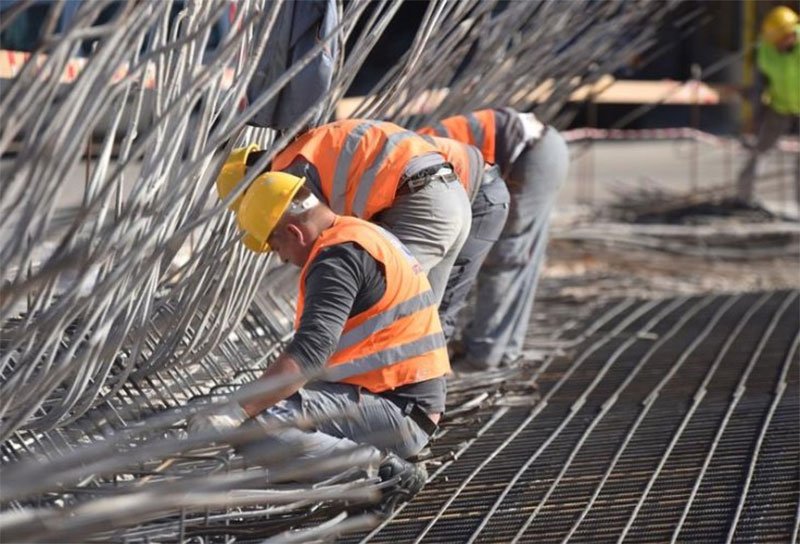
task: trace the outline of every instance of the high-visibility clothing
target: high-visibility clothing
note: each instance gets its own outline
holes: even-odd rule
[[[446,118],[430,127],[426,127],[417,131],[422,134],[427,134],[449,138],[472,145],[480,149],[485,161],[490,164],[496,164],[495,150],[496,134],[495,112],[491,109],[486,109],[473,112],[468,114]]]
[[[426,140],[433,144],[453,167],[471,200],[480,186],[482,180],[485,162],[479,149],[473,146],[448,138],[429,135],[422,135]]]
[[[800,25],[796,25],[793,29],[797,36],[797,43],[792,50],[786,52],[780,51],[771,43],[764,41],[759,44],[757,55],[757,63],[759,68],[767,77],[768,81],[766,95],[769,106],[778,113],[785,115],[800,115]]]
[[[430,153],[438,153],[434,147],[414,132],[402,128],[392,123],[370,120],[349,119],[327,124],[304,133],[273,159],[272,169],[282,170],[290,166],[296,158],[301,157],[316,167],[322,186],[318,188],[332,210],[338,214],[368,219],[392,205],[398,187],[407,165],[413,158]]]
[[[392,390],[398,387],[443,376],[450,371],[449,359],[437,309],[437,302],[426,276],[414,257],[395,237],[381,227],[356,218],[339,216],[331,227],[322,233],[312,248],[306,265],[301,272],[296,321],[298,327],[304,310],[305,278],[309,266],[323,248],[344,243],[354,243],[369,253],[385,269],[386,289],[382,298],[368,310],[348,319],[335,351],[328,362],[328,380],[359,385],[375,393]]]

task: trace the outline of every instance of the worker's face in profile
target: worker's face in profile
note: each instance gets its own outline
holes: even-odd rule
[[[795,32],[793,32],[783,36],[783,37],[778,43],[777,47],[780,51],[788,53],[793,49],[796,44],[797,40],[797,36]]]
[[[303,232],[296,225],[288,224],[282,224],[277,226],[269,238],[268,242],[272,250],[276,252],[284,263],[290,263],[300,267],[304,266],[308,253],[305,247]]]

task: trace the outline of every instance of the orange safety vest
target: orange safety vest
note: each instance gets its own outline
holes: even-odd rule
[[[473,146],[448,138],[429,135],[422,135],[426,140],[433,144],[453,167],[468,195],[472,196],[480,185],[482,180],[485,163],[480,150]]]
[[[446,375],[450,372],[450,365],[437,309],[437,302],[426,276],[414,257],[394,236],[377,225],[352,217],[338,216],[332,227],[323,232],[313,246],[306,264],[301,273],[295,327],[299,325],[304,310],[305,278],[308,268],[322,249],[334,245],[352,242],[361,247],[383,266],[387,287],[382,298],[369,309],[347,320],[335,351],[329,359],[326,380],[354,384],[378,393]]]
[[[496,126],[494,110],[486,109],[463,115],[446,118],[431,127],[426,127],[418,130],[419,133],[445,137],[475,146],[480,149],[486,163],[496,164],[495,156]]]
[[[273,158],[272,169],[285,170],[298,156],[302,157],[317,169],[321,184],[320,191],[327,201],[328,205],[335,213],[369,219],[379,212],[391,206],[394,200],[399,183],[410,160],[418,156],[438,151],[416,133],[402,128],[392,123],[372,120],[348,119],[320,126],[303,134]]]

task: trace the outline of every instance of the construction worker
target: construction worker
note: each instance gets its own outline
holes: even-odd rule
[[[437,149],[417,134],[387,122],[354,119],[326,124],[303,133],[273,158],[270,169],[287,172],[307,179],[307,188],[337,214],[353,216],[381,224],[393,233],[417,258],[427,275],[437,299],[441,299],[451,268],[469,232],[471,216],[469,199],[452,168]],[[252,146],[232,153],[217,182],[220,195],[225,196],[237,185],[243,176],[247,165],[254,165],[262,153]]]
[[[190,431],[230,430],[255,417],[265,428],[290,425],[240,449],[247,456],[287,455],[296,460],[320,460],[338,455],[363,457],[365,449],[376,459],[383,455],[378,472],[384,480],[399,479],[389,496],[406,498],[421,489],[426,477],[423,469],[405,460],[419,452],[427,443],[444,410],[445,394],[444,376],[451,370],[432,289],[417,260],[390,232],[361,219],[338,215],[316,198],[303,179],[280,171],[259,175],[238,205],[237,219],[246,247],[257,252],[276,251],[283,260],[301,268],[294,337],[282,354],[266,371],[258,382],[289,384],[273,393],[260,394],[240,405],[233,402],[215,414],[195,416],[189,424]],[[301,417],[315,421],[313,430],[291,425]],[[324,381],[311,380],[325,370]]]
[[[453,356],[453,367],[463,371],[489,369],[513,362],[521,357],[539,275],[545,252],[550,218],[557,194],[566,177],[569,158],[566,143],[555,128],[542,124],[533,114],[518,112],[510,108],[482,110],[445,119],[431,127],[421,128],[420,133],[448,137],[477,147],[488,164],[497,165],[510,194],[508,218],[499,239],[494,243],[478,275],[478,294],[473,318],[463,335],[461,352]]]
[[[757,140],[738,178],[738,199],[751,204],[753,200],[756,169],[760,155],[772,148],[782,134],[789,132],[793,124],[796,133],[798,119],[800,114],[800,26],[797,13],[785,6],[774,7],[762,21],[761,38],[757,51],[757,66],[766,79],[766,90],[763,96],[764,100],[763,117],[758,131]],[[800,155],[796,155],[794,159],[796,198],[800,205]]]
[[[466,241],[457,257],[449,277],[439,308],[439,314],[445,336],[448,340],[452,339],[457,327],[458,315],[465,305],[469,294],[481,267],[489,252],[501,235],[508,215],[509,201],[509,192],[499,173],[499,167],[486,165],[480,150],[473,146],[449,138],[427,135],[422,136],[435,146],[453,167],[469,196],[472,206],[472,219],[470,231]]]

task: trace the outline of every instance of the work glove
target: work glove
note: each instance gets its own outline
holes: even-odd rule
[[[187,429],[189,433],[201,433],[213,430],[219,433],[223,433],[237,428],[249,418],[248,414],[245,411],[238,403],[232,402],[220,407],[217,411],[209,413],[201,413],[190,416],[187,421]]]

